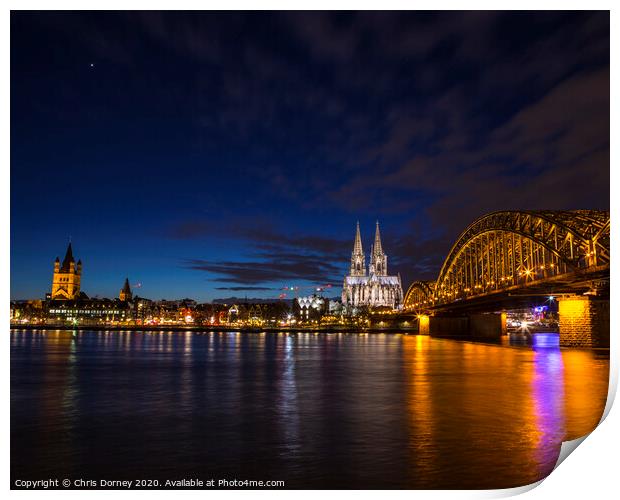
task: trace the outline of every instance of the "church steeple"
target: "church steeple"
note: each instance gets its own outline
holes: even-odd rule
[[[358,220],[356,227],[356,234],[351,259],[350,276],[366,276],[365,257],[362,246],[359,222]]]
[[[132,295],[131,288],[128,279],[126,277],[123,288],[121,290],[119,295],[119,299],[122,301],[131,301],[132,299]]]
[[[62,263],[61,270],[63,272],[68,272],[72,271],[71,266],[75,264],[75,262],[72,251],[72,247],[71,242],[69,242],[65,256]]]

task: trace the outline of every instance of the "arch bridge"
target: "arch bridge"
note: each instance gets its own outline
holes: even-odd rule
[[[551,290],[555,293],[574,290],[576,285],[609,279],[610,253],[610,216],[608,211],[578,210],[574,211],[502,211],[491,213],[479,218],[466,228],[454,244],[445,260],[436,281],[417,281],[410,286],[404,300],[405,311],[428,310],[440,310],[451,306],[471,304],[485,298],[541,292]]]

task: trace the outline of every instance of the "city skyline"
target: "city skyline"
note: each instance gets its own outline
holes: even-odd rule
[[[255,298],[263,300],[281,300],[285,299],[291,301],[301,294],[307,293],[311,294],[317,292],[329,294],[334,294],[334,299],[338,294],[338,290],[343,288],[338,283],[336,278],[335,283],[323,283],[319,284],[299,287],[295,286],[286,286],[272,289],[275,292],[279,292],[277,296],[271,297],[249,297],[246,292],[245,299]],[[175,300],[181,300],[191,298],[189,296],[177,297],[150,297],[145,295],[141,296],[140,292],[143,284],[134,280],[130,285],[128,276],[125,276],[122,287],[115,293],[104,297],[95,290],[89,293],[80,288],[82,260],[78,258],[77,265],[79,269],[77,285],[77,292],[70,297],[61,297],[63,298],[78,299],[81,291],[92,298],[113,298],[120,293],[127,295],[134,294],[143,298],[154,300],[162,299]],[[76,262],[72,255],[73,249],[73,243],[69,241],[62,260],[60,254],[56,257],[53,267],[53,278],[51,282],[51,295],[49,290],[45,291],[44,296],[49,295],[53,300],[55,297],[55,293],[63,278],[57,279],[57,274],[61,268],[60,264],[62,261],[62,270],[68,272],[69,261]],[[241,290],[229,289],[225,289],[232,292],[239,291],[252,291],[252,288],[241,287]],[[374,237],[374,242],[376,243],[379,227],[379,221],[376,221],[376,233]],[[13,300],[34,300],[42,298],[40,297],[31,297],[23,299],[10,299]],[[357,225],[357,234],[356,238],[359,238],[360,229],[358,220]],[[223,297],[215,297],[211,300],[222,300]],[[371,262],[373,255],[369,254],[369,262]],[[232,295],[225,298],[233,298],[236,296]],[[370,248],[374,246],[371,243]]]
[[[379,218],[391,265],[408,282],[434,277],[457,236],[473,220],[496,209],[609,209],[609,13],[235,13],[13,13],[11,17],[11,150],[11,299],[42,298],[50,285],[53,259],[64,251],[70,237],[84,264],[83,290],[92,295],[116,296],[126,276],[142,285],[139,294],[154,298],[194,298],[202,302],[225,296],[277,297],[282,286],[332,283],[338,288],[350,262],[351,229],[357,219],[368,229]]]

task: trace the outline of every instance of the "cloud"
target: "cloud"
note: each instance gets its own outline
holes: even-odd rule
[[[277,283],[288,285],[304,282],[316,285],[331,284],[338,288],[347,271],[353,242],[353,230],[347,239],[330,238],[325,236],[277,232],[272,224],[268,227],[253,217],[243,222],[236,218],[234,230],[226,235],[242,241],[247,254],[244,259],[211,261],[204,259],[190,259],[182,262],[183,267],[206,273],[213,282],[240,284],[233,287],[219,287],[215,289],[243,290],[264,288],[258,285]],[[383,245],[389,257],[389,268],[391,272],[401,274],[405,284],[411,279],[433,279],[452,243],[445,235],[430,234],[427,238],[421,238],[422,227],[412,222],[402,233],[387,231],[382,232]],[[189,225],[181,230],[184,236],[197,238],[210,237],[214,234],[212,223],[206,221]],[[373,234],[369,233],[365,239],[365,249],[368,257],[368,244]],[[266,290],[278,288],[264,286]]]
[[[198,138],[208,147],[224,140],[246,152],[249,158],[243,170],[265,196],[290,202],[301,208],[323,207],[357,213],[397,214],[438,208],[436,222],[462,223],[440,215],[462,205],[459,193],[471,193],[466,217],[507,198],[531,198],[526,181],[550,183],[550,175],[562,182],[549,196],[559,206],[572,197],[574,174],[567,174],[559,168],[573,169],[562,156],[588,154],[601,158],[601,138],[609,136],[609,77],[597,76],[609,66],[609,13],[411,12],[359,12],[337,13],[313,12],[192,14],[145,12],[108,15],[109,25],[93,23],[91,15],[74,15],[70,26],[84,25],[93,35],[84,39],[106,58],[125,53],[133,60],[140,47],[153,42],[162,54],[171,51],[180,58],[196,62],[196,75],[170,95],[193,110],[193,118],[202,130]],[[606,177],[595,165],[596,186],[581,193],[594,193]],[[178,228],[178,238],[191,237],[197,227]],[[587,99],[592,98],[598,112],[588,112]],[[260,29],[267,22],[269,37]]]
[[[233,72],[227,67],[220,73],[222,88],[216,112],[209,108],[207,129],[227,132],[240,141],[265,142],[265,149],[253,146],[259,159],[246,173],[270,200],[284,200],[297,210],[377,215],[381,218],[424,215],[436,230],[428,235],[426,227],[401,230],[388,247],[391,261],[408,275],[430,277],[437,272],[451,244],[471,221],[487,212],[500,209],[534,209],[608,208],[609,202],[609,13],[315,13],[279,13],[271,19],[281,40],[286,40],[286,50],[275,51],[263,43],[235,45],[238,64]],[[236,280],[300,279],[296,269],[304,269],[312,279],[327,279],[333,271],[317,264],[327,259],[343,269],[350,250],[350,240],[274,230],[272,220],[238,224],[229,222],[217,232],[248,243],[248,262],[225,262],[206,264],[203,270]],[[174,230],[177,238],[205,238],[214,231],[212,223],[188,222]],[[188,41],[177,46],[191,56]],[[273,265],[282,256],[281,266]]]
[[[264,291],[277,290],[275,289],[270,287],[248,286],[233,286],[231,287],[215,287],[215,290],[241,291]]]
[[[274,229],[274,221],[264,216],[230,216],[222,219],[194,220],[176,224],[168,228],[166,236],[176,239],[188,239],[211,238],[219,234],[225,234],[226,238],[247,241],[254,253],[258,252],[269,258],[271,252],[277,252],[273,257],[282,257],[282,249],[296,249],[316,254],[320,256],[336,256],[351,249],[353,235],[345,239],[305,233],[299,230],[295,231],[283,232]]]
[[[303,282],[316,285],[330,284],[339,285],[344,274],[353,242],[353,229],[346,239],[304,233],[300,230],[295,232],[276,231],[273,221],[263,217],[235,217],[223,228],[218,220],[211,220],[188,222],[170,228],[168,235],[173,238],[190,239],[212,238],[216,235],[225,234],[225,239],[241,241],[246,251],[245,258],[238,260],[223,260],[213,261],[198,258],[185,260],[181,265],[186,268],[207,273],[211,281],[243,285],[240,289],[250,286],[278,283],[288,285]]]
[[[284,284],[297,281],[312,282],[318,284],[325,284],[343,279],[340,267],[324,259],[313,256],[289,254],[279,254],[275,252],[261,260],[253,261],[217,261],[213,262],[199,259],[185,261],[184,266],[190,269],[206,272],[214,276],[211,280],[216,282],[235,283],[246,285],[253,285],[279,282]]]
[[[561,82],[538,100],[522,108],[506,122],[477,137],[465,127],[460,127],[448,136],[452,146],[430,154],[419,154],[402,162],[391,163],[378,175],[374,170],[362,171],[349,182],[333,191],[332,198],[346,206],[358,206],[362,203],[373,206],[390,206],[390,195],[394,198],[395,211],[424,208],[436,223],[456,236],[458,230],[482,214],[499,209],[520,208],[535,209],[604,208],[609,206],[609,72],[605,70],[579,74]],[[431,204],[424,195],[434,196]],[[390,150],[389,140],[384,146]]]

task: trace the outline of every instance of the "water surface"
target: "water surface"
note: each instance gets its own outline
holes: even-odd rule
[[[503,488],[529,484],[549,474],[556,461],[562,441],[588,434],[600,420],[607,394],[609,361],[607,352],[549,347],[512,347],[398,334],[288,334],[56,331],[12,330],[11,339],[11,479],[73,478],[112,479],[154,479],[209,478],[281,480],[290,488]]]

